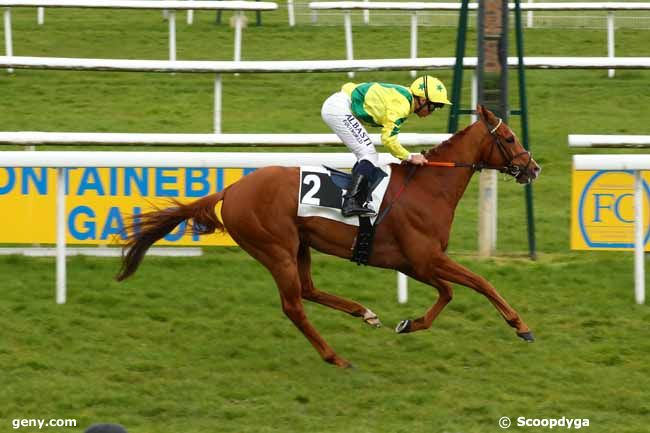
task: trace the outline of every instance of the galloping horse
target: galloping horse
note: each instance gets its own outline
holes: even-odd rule
[[[135,217],[123,252],[122,267],[116,279],[123,280],[135,272],[149,247],[175,228],[180,223],[187,220],[200,235],[226,230],[237,244],[265,266],[271,273],[280,291],[283,311],[316,349],[323,360],[341,367],[350,367],[349,363],[333,351],[306,317],[302,300],[306,299],[361,318],[371,326],[381,326],[379,319],[371,310],[356,302],[321,291],[312,283],[310,248],[343,258],[351,258],[357,228],[318,217],[297,217],[300,169],[273,166],[259,169],[221,191],[187,204],[177,203],[171,208],[155,210]],[[436,303],[420,318],[401,321],[395,331],[399,333],[413,332],[427,329],[452,298],[451,282],[469,287],[486,296],[511,327],[515,328],[518,336],[527,341],[534,340],[531,330],[487,280],[451,260],[446,254],[451,225],[456,207],[475,171],[485,168],[497,169],[514,177],[518,183],[525,184],[537,178],[541,169],[521,144],[509,127],[488,110],[479,105],[477,109],[480,119],[425,154],[430,166],[416,167],[406,163],[392,166],[392,176],[380,211],[391,204],[391,210],[377,227],[369,265],[397,270],[413,278],[436,288],[439,294]],[[221,222],[217,216],[215,206],[222,201]]]

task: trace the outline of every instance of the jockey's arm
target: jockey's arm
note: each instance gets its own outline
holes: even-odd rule
[[[421,165],[426,163],[426,159],[422,155],[418,154],[413,155],[404,148],[399,141],[399,137],[400,127],[406,119],[406,117],[398,117],[398,115],[389,111],[387,114],[387,119],[382,128],[381,137],[382,143],[390,152],[393,156],[403,161],[408,161],[417,165]]]
[[[386,147],[393,156],[401,160],[408,160],[410,154],[401,144],[399,140],[399,134],[402,124],[407,120],[409,107],[399,99],[400,103],[396,103],[394,99],[391,101],[387,101],[383,119],[381,119],[382,128],[381,133],[381,140],[384,147]]]
[[[382,126],[381,136],[381,140],[384,147],[386,147],[393,156],[401,160],[407,160],[411,154],[400,144],[398,136],[400,131],[400,127],[396,123],[392,122],[389,122]]]

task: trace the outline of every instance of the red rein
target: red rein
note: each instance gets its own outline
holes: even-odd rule
[[[457,163],[451,162],[438,162],[428,161],[425,165],[429,166],[446,167],[457,167]]]

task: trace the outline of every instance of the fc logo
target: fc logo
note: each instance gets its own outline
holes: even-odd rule
[[[634,248],[633,232],[634,222],[634,173],[630,171],[597,171],[589,178],[580,195],[578,206],[578,216],[580,233],[585,243],[592,248]],[[650,198],[650,188],[644,179],[643,186],[644,226],[648,227],[645,234],[645,243],[650,235],[648,222]]]

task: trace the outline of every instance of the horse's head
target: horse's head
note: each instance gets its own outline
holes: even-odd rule
[[[537,178],[541,172],[541,168],[533,159],[531,153],[524,148],[519,140],[508,125],[486,108],[478,104],[477,109],[482,123],[487,131],[482,142],[484,149],[481,156],[481,160],[480,164],[485,168],[490,168],[498,170],[514,177],[518,183],[526,184],[531,182]]]

